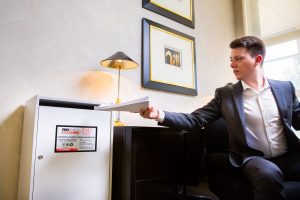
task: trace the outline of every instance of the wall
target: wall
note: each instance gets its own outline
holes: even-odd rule
[[[195,37],[196,41],[198,89],[199,95],[195,97],[146,89],[141,86],[141,67],[121,73],[121,97],[123,101],[145,96],[149,96],[153,105],[159,106],[163,109],[184,112],[190,112],[207,102],[214,93],[214,89],[234,80],[229,67],[229,51],[228,44],[235,36],[235,32],[232,0],[195,0],[195,8],[196,28],[192,29],[142,8],[142,0],[91,0],[87,1],[73,0],[45,0],[41,1],[33,0],[0,0],[0,96],[0,158],[0,198],[5,200],[16,199],[24,107],[25,101],[37,94],[43,96],[104,102],[111,102],[116,96],[116,76],[118,72],[98,66],[99,61],[120,50],[124,52],[141,65],[141,19],[144,17]],[[136,114],[121,114],[122,121],[129,125],[156,126],[156,122],[142,119]]]
[[[243,11],[242,0],[233,0],[234,10],[234,19],[235,29],[236,37],[241,37],[245,35],[244,30],[244,22]]]

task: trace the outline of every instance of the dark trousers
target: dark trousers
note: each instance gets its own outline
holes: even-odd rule
[[[283,181],[300,181],[300,153],[287,153],[278,157],[269,159],[265,159],[260,157],[255,157],[251,159],[245,163],[242,169],[243,175],[249,180],[253,187],[254,195],[254,200],[287,200],[283,191]]]

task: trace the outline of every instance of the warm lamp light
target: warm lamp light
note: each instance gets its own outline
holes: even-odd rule
[[[106,59],[101,61],[100,64],[105,67],[116,69],[118,70],[118,86],[117,97],[115,101],[116,105],[117,104],[121,102],[120,97],[120,71],[123,70],[132,69],[138,67],[138,64],[122,52],[118,52],[114,54]],[[120,126],[124,125],[120,120],[120,112],[117,112],[117,117],[113,124],[116,126]]]

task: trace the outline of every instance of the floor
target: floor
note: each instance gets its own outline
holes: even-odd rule
[[[199,183],[198,186],[188,186],[187,190],[188,192],[188,194],[192,194],[192,196],[194,195],[198,196],[209,197],[206,199],[213,200],[219,200],[217,196],[216,196],[209,190],[207,177],[203,177]],[[202,199],[205,200],[205,198]]]

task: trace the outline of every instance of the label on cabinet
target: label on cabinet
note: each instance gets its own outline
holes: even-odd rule
[[[56,125],[55,149],[55,152],[79,152],[96,151],[97,149],[97,127],[95,126],[78,126],[60,125]]]

